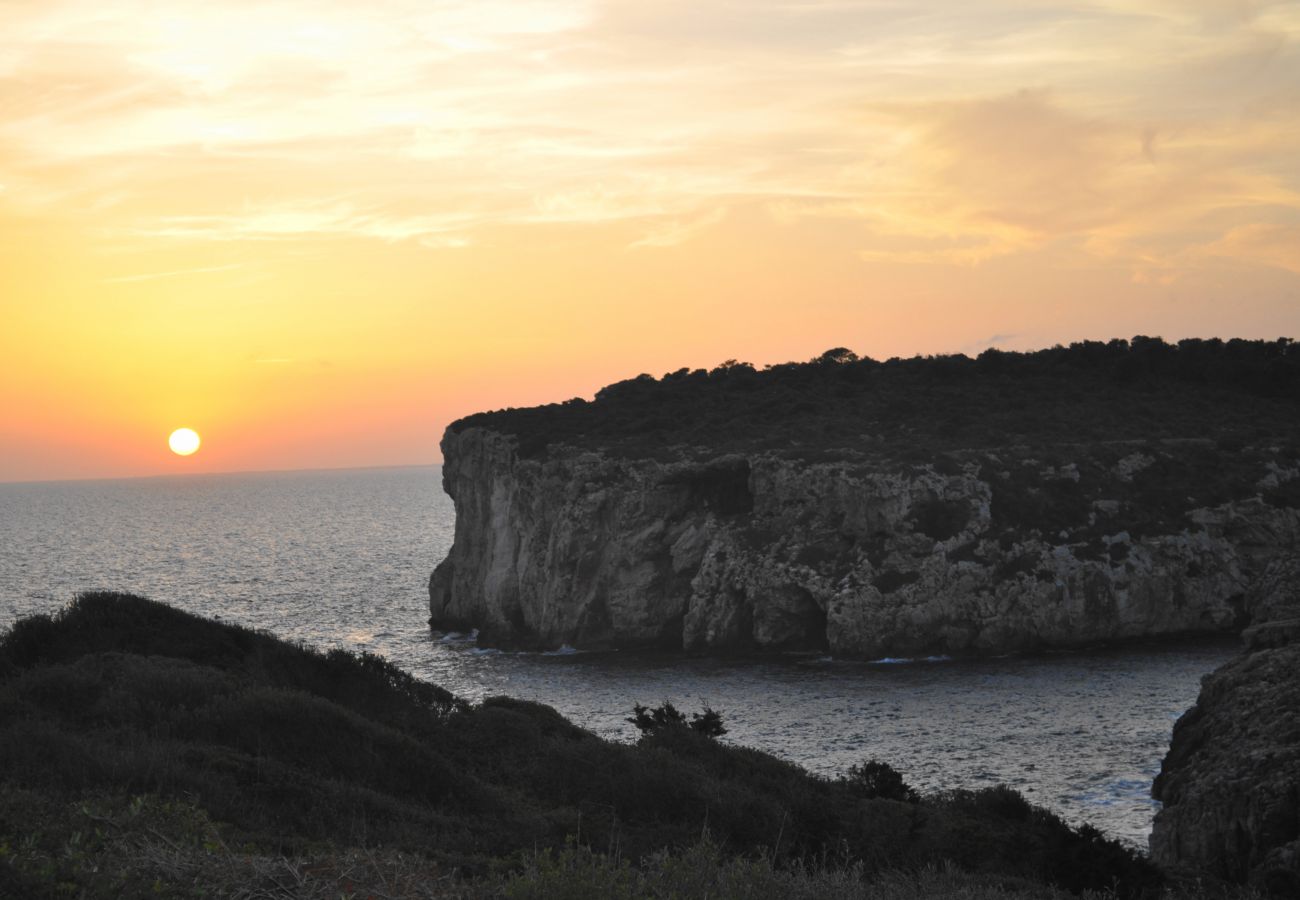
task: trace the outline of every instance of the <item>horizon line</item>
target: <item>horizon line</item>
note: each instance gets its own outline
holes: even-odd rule
[[[281,469],[245,469],[183,473],[164,473],[149,475],[93,476],[64,478],[0,480],[0,487],[11,485],[27,485],[106,481],[132,481],[211,476],[288,474],[298,473],[331,472],[440,467],[442,462],[391,464],[349,466],[327,466]]]

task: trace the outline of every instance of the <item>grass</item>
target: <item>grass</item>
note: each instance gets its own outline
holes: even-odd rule
[[[572,845],[557,853],[549,851],[530,855],[521,870],[491,885],[479,896],[529,900],[559,897],[622,900],[683,900],[687,897],[714,900],[1065,900],[1078,897],[1087,900],[1115,900],[1116,892],[1110,889],[1090,890],[1077,894],[1024,879],[974,874],[949,864],[872,872],[859,863],[842,865],[813,861],[783,867],[775,865],[770,857],[751,858],[729,856],[707,836],[681,852],[660,852],[633,864]],[[1233,886],[1188,884],[1166,890],[1161,896],[1183,900],[1260,900],[1254,891]]]
[[[973,874],[948,864],[873,872],[862,864],[812,860],[779,866],[771,856],[732,856],[707,834],[683,850],[658,852],[633,862],[622,856],[597,852],[570,839],[563,847],[524,851],[500,860],[483,876],[468,880],[422,855],[381,848],[322,847],[297,855],[274,854],[256,845],[231,843],[224,829],[193,803],[150,796],[90,798],[79,802],[56,801],[32,791],[14,790],[0,794],[0,832],[22,826],[22,838],[0,840],[0,896],[36,900],[72,897],[265,900],[412,900],[432,898],[451,900],[551,900],[555,898],[603,900],[767,900],[1060,900],[1114,900],[1116,893],[1106,889],[1079,894],[1014,877]],[[1185,885],[1162,895],[1173,900],[1260,900],[1255,892],[1237,887]]]

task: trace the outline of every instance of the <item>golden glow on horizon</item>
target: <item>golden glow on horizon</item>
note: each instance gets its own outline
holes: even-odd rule
[[[199,449],[201,442],[200,437],[197,432],[189,428],[181,428],[172,432],[167,441],[172,452],[180,456],[190,456]]]
[[[1031,348],[1086,338],[1300,335],[1300,3],[1247,0],[748,0],[744,3],[618,0],[374,0],[316,4],[297,1],[12,0],[0,5],[0,467],[0,480],[161,473],[156,437],[180,420],[202,421],[222,439],[186,465],[215,470],[432,462],[445,423],[478,409],[587,396],[610,380],[739,358],[759,364],[811,357],[835,345],[873,356]]]

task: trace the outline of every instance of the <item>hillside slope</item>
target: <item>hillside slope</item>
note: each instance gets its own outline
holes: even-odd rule
[[[169,823],[155,851],[205,858],[233,847],[275,857],[326,851],[336,859],[361,850],[414,854],[429,870],[484,874],[518,852],[564,847],[569,840],[634,861],[654,851],[691,847],[706,832],[728,857],[760,854],[780,865],[801,859],[865,867],[864,872],[951,862],[965,871],[1073,889],[1119,885],[1133,894],[1155,883],[1155,871],[1125,849],[1089,830],[1075,831],[1007,789],[888,800],[864,780],[827,781],[764,753],[723,744],[683,727],[662,727],[633,746],[607,742],[575,726],[548,707],[500,697],[472,707],[374,657],[310,651],[262,634],[198,618],[129,594],[88,594],[57,616],[25,618],[0,640],[0,891],[6,882],[47,886],[60,879],[97,897],[152,895],[133,881],[151,864],[148,853],[133,862],[94,854],[134,820]],[[193,896],[189,885],[165,884],[170,896]]]

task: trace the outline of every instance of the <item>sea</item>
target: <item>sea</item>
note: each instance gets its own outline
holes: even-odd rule
[[[710,707],[721,713],[729,742],[761,749],[831,778],[868,759],[886,761],[922,792],[1008,784],[1074,824],[1088,823],[1134,847],[1145,848],[1157,804],[1148,796],[1177,718],[1195,702],[1201,678],[1236,653],[1234,640],[1166,642],[998,658],[844,660],[821,654],[783,654],[751,658],[702,658],[674,654],[556,648],[547,652],[506,652],[479,645],[474,635],[433,633],[428,626],[427,578],[453,542],[454,510],[437,466],[0,484],[0,631],[25,615],[57,611],[81,591],[108,589],[135,592],[202,615],[256,628],[317,647],[372,651],[472,702],[503,694],[549,704],[583,727],[612,740],[633,741],[638,733],[626,720],[634,705],[667,701],[688,712]]]

